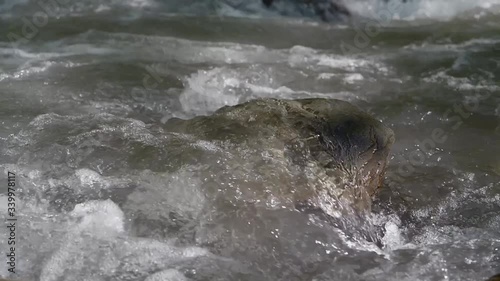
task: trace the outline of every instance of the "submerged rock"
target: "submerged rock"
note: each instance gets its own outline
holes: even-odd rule
[[[307,10],[311,10],[324,21],[328,22],[343,17],[347,17],[351,15],[350,11],[349,11],[341,1],[337,0],[293,0],[288,2],[294,2],[298,5],[303,6],[303,9]],[[280,1],[274,0],[262,0],[262,2],[266,7],[271,8],[275,3]]]
[[[49,187],[44,190],[45,199],[57,210],[73,210],[75,205],[90,200],[104,200],[111,198],[123,207],[126,216],[132,212],[140,223],[164,221],[163,217],[172,217],[175,222],[165,228],[177,229],[186,223],[207,213],[225,214],[229,210],[256,210],[248,213],[250,219],[257,212],[263,210],[318,208],[331,216],[339,216],[356,210],[363,211],[370,210],[371,198],[381,185],[390,147],[394,139],[392,131],[371,116],[345,101],[326,99],[283,100],[261,99],[234,106],[221,108],[209,116],[200,116],[190,120],[172,119],[160,126],[106,114],[75,116],[70,117],[53,114],[45,114],[37,117],[15,137],[11,138],[7,148],[10,156],[19,159],[17,164],[31,167],[44,177],[36,179],[37,184]],[[41,189],[36,185],[26,187],[35,191]]]
[[[493,276],[486,281],[500,281],[500,274],[496,274],[498,275]]]
[[[221,199],[234,205],[242,202],[276,208],[295,207],[304,203],[320,208],[334,217],[347,207],[354,207],[358,210],[369,210],[372,196],[381,185],[390,147],[394,140],[393,132],[371,116],[345,101],[330,99],[313,99],[293,100],[261,99],[234,106],[221,108],[212,115],[197,117],[190,120],[172,119],[164,126],[175,135],[198,140],[198,145],[204,147],[195,154],[191,153],[188,159],[171,160],[182,162],[181,166],[197,165],[204,190],[209,198]],[[189,151],[193,143],[185,142],[185,147],[179,142],[178,151]]]

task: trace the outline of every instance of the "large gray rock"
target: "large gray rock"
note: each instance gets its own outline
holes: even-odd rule
[[[212,115],[197,117],[190,120],[172,119],[165,125],[167,130],[175,135],[196,139],[199,146],[205,147],[178,159],[180,167],[198,165],[199,176],[203,181],[202,186],[208,198],[219,199],[232,204],[249,203],[274,208],[292,208],[304,202],[322,209],[328,214],[336,216],[353,207],[357,210],[369,210],[372,196],[381,185],[390,147],[394,140],[393,132],[371,116],[345,101],[330,99],[314,99],[292,100],[261,99],[230,107],[221,108]],[[180,155],[194,145],[186,140],[185,147],[177,146]]]
[[[341,0],[284,0],[283,2],[288,2],[297,5],[302,9],[298,10],[311,10],[324,21],[328,22],[338,20],[344,17],[348,17],[352,14],[345,6]],[[266,7],[271,8],[280,0],[262,0],[262,2]]]

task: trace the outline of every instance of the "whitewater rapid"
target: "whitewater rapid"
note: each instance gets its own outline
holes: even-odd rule
[[[104,0],[61,3],[32,39],[13,42],[6,36],[12,32],[22,37],[25,20],[32,21],[34,13],[44,11],[36,1],[5,1],[0,4],[0,180],[4,184],[8,172],[17,173],[17,273],[11,276],[1,260],[0,277],[18,280],[381,280],[484,280],[500,271],[500,146],[500,75],[500,20],[497,0],[466,1],[428,0],[400,2],[354,1],[345,2],[354,15],[349,21],[326,24],[296,4],[283,2],[268,10],[258,1],[120,1]],[[225,213],[213,210],[199,188],[204,180],[199,173],[204,163],[197,166],[171,164],[172,157],[195,157],[198,150],[218,152],[223,145],[187,136],[178,136],[192,150],[182,151],[167,137],[163,125],[170,119],[209,115],[219,108],[266,97],[283,98],[335,98],[348,101],[364,109],[395,131],[396,137],[384,185],[374,202],[373,211],[362,218],[345,217],[334,223],[318,215],[274,208],[237,210],[228,206]],[[0,217],[7,219],[7,191],[0,193]],[[0,257],[7,255],[7,230],[0,230]],[[365,30],[368,24],[376,27],[371,34]],[[345,52],[346,45],[355,47],[354,52]]]

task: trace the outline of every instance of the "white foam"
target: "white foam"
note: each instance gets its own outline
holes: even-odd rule
[[[92,254],[86,252],[87,248],[91,251],[96,247],[96,244],[85,246],[87,242],[85,237],[92,237],[92,243],[97,243],[101,239],[114,239],[124,231],[124,214],[121,210],[115,203],[108,199],[104,201],[89,201],[76,205],[70,216],[76,221],[68,223],[66,236],[60,242],[60,246],[47,261],[42,270],[40,278],[41,281],[50,281],[57,280],[69,269],[78,269],[83,267],[87,255]],[[119,265],[120,261],[115,259],[111,256],[106,259],[105,267],[112,271]]]
[[[493,11],[499,12],[500,0],[480,0],[476,1],[464,0],[415,0],[403,2],[399,0],[392,0],[387,3],[379,0],[360,0],[356,1],[345,1],[346,6],[353,12],[362,16],[375,19],[383,24],[389,24],[394,21],[403,20],[433,19],[442,20],[447,20],[472,10],[475,16],[481,16],[487,9],[489,13]]]
[[[234,105],[238,103],[240,99],[240,97],[234,93],[236,88],[240,86],[239,80],[234,76],[238,75],[233,71],[228,71],[224,68],[215,68],[209,71],[201,70],[186,79],[186,85],[185,89],[181,95],[180,100],[183,110],[187,112],[206,113],[227,105]]]
[[[289,51],[288,63],[293,67],[298,68],[306,67],[311,68],[326,67],[348,71],[355,71],[361,69],[366,70],[370,68],[379,72],[386,72],[388,71],[387,67],[379,62],[358,58],[328,53],[323,53],[307,47],[301,46],[294,46]]]
[[[141,8],[150,7],[154,6],[154,1],[146,0],[126,0],[128,1],[123,1],[123,2],[132,7],[137,8]]]
[[[50,61],[50,59],[62,56],[65,54],[49,53],[39,53],[35,54],[16,48],[0,48],[0,55],[5,54],[7,58],[2,62],[17,66],[17,70],[12,73],[5,72],[0,74],[0,81],[7,79],[20,79],[38,73],[45,72],[55,65],[61,65],[67,68],[73,68],[84,64],[69,61],[63,62],[58,62]]]
[[[319,80],[328,80],[334,77],[338,76],[338,74],[334,73],[320,73],[317,78]]]
[[[12,77],[17,79],[37,73],[44,72],[50,67],[51,67],[53,63],[51,62],[45,61],[47,62],[42,62],[40,66],[28,66],[30,67],[24,66],[20,66],[21,70],[18,71],[13,74],[12,73]]]
[[[103,180],[101,176],[96,172],[92,170],[88,169],[78,169],[75,173],[75,174],[79,179],[82,185],[87,186],[92,186],[97,183],[103,182]]]
[[[349,84],[353,84],[357,82],[357,81],[361,81],[365,79],[364,78],[362,74],[358,73],[354,73],[352,74],[347,75],[344,77],[344,81]]]
[[[369,242],[363,239],[358,239],[354,240],[347,238],[347,237],[343,232],[339,231],[338,232],[339,236],[348,247],[355,250],[362,251],[369,251],[384,256],[385,258],[389,258],[390,254],[384,251],[378,247],[378,246],[371,242]]]
[[[398,225],[394,222],[392,221],[388,221],[385,225],[385,233],[383,237],[382,238],[382,242],[384,246],[384,249],[389,250],[391,250],[399,247],[403,244],[403,240],[401,232],[401,230]]]
[[[357,68],[357,67],[361,67],[365,66],[369,63],[368,62],[364,60],[358,60],[341,56],[336,57],[334,56],[322,55],[314,58],[317,60],[317,64],[321,66],[327,66],[333,68],[338,68],[342,69],[353,70]]]
[[[49,178],[45,180],[49,184],[44,188],[52,189],[56,189],[61,186],[67,186],[79,194],[84,194],[89,192],[89,190],[100,191],[113,187],[114,189],[127,187],[130,181],[129,179],[125,178],[107,177],[101,176],[98,172],[85,168],[76,170],[73,174],[66,175],[59,178]],[[32,171],[28,176],[32,182],[42,183],[46,182],[39,177],[40,173],[39,171]]]
[[[145,281],[188,281],[189,279],[185,277],[182,273],[176,270],[172,269],[168,269],[168,270],[161,271],[150,276],[145,279]]]
[[[426,82],[439,83],[446,83],[450,87],[463,91],[468,90],[488,90],[493,92],[495,91],[499,91],[500,87],[494,84],[489,83],[485,81],[473,82],[467,77],[455,77],[448,74],[447,71],[441,71],[429,77],[425,77],[423,80]]]
[[[130,239],[125,243],[123,244],[122,249],[119,254],[119,256],[129,257],[125,262],[129,270],[133,270],[139,272],[147,272],[151,269],[160,267],[161,268],[167,269],[171,267],[175,264],[181,264],[184,262],[200,257],[212,255],[207,250],[196,247],[190,247],[182,248],[173,246],[159,241],[147,239]]]
[[[255,79],[255,72],[260,70],[244,70],[240,71],[225,67],[217,67],[209,70],[201,70],[188,76],[185,80],[185,87],[179,98],[182,108],[185,113],[199,115],[206,115],[224,106],[231,106],[251,99],[260,98],[306,98],[310,97],[325,98],[337,98],[351,100],[359,97],[351,92],[328,92],[324,93],[295,90],[285,86],[280,86],[280,81],[274,77],[272,72],[262,73]],[[358,74],[352,74],[348,79],[353,82],[364,78]]]
[[[115,203],[108,199],[105,201],[88,201],[84,203],[77,204],[71,214],[72,217],[80,219],[80,220],[74,231],[87,231],[97,236],[105,236],[118,234],[124,231],[124,218],[125,216],[123,212]]]
[[[43,266],[40,278],[41,281],[54,281],[59,280],[64,276],[68,281],[77,276],[83,280],[94,280],[97,273],[100,277],[112,279],[126,272],[131,272],[145,276],[150,272],[164,270],[150,276],[148,280],[187,280],[182,278],[182,274],[172,269],[174,266],[199,257],[212,255],[206,250],[196,247],[176,247],[168,243],[150,239],[130,237],[124,230],[124,214],[116,204],[109,200],[103,201],[90,201],[77,205],[70,214],[71,221],[62,227],[66,232],[65,236],[56,244],[57,248],[52,253]]]

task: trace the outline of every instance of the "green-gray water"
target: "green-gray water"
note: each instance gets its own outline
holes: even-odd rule
[[[325,24],[298,13],[264,9],[258,1],[223,6],[215,1],[102,1],[67,2],[52,7],[47,18],[37,2],[0,1],[0,164],[3,176],[0,198],[1,217],[7,220],[7,171],[17,173],[17,273],[9,275],[4,260],[8,250],[6,227],[0,233],[0,277],[28,280],[454,280],[484,280],[500,271],[500,15],[497,1],[468,1],[424,0],[405,3],[385,21],[371,17],[370,10],[383,10],[385,5],[374,1],[350,1],[347,6],[360,13],[349,22]],[[167,142],[161,132],[166,121],[173,117],[186,118],[208,114],[225,105],[233,105],[260,97],[289,98],[330,97],[348,101],[365,110],[394,130],[396,136],[384,185],[369,216],[359,219],[344,218],[342,228],[320,218],[292,210],[271,208],[237,212],[229,207],[224,214],[207,212],[195,165],[169,168],[169,152],[195,157],[198,149],[217,149],[217,144],[191,139],[193,151],[176,151],[175,142]]]

